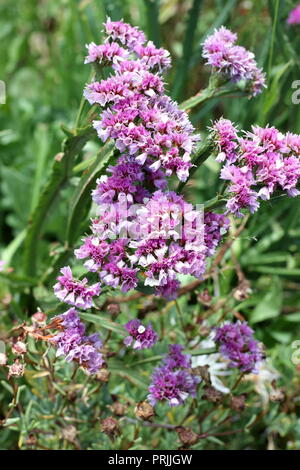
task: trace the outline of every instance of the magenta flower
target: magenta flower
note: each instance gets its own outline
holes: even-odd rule
[[[171,66],[171,62],[170,55],[168,51],[162,48],[156,48],[151,40],[145,45],[147,46],[137,45],[134,50],[137,55],[141,60],[142,64],[144,64],[151,69],[157,69],[160,73],[167,69]]]
[[[85,64],[95,62],[100,64],[102,63],[108,65],[115,63],[129,56],[129,52],[125,49],[121,47],[116,43],[106,43],[102,45],[96,45],[95,43],[91,43],[87,46],[88,50],[88,54],[85,59]]]
[[[68,304],[73,305],[80,308],[85,309],[91,308],[93,304],[93,297],[100,295],[100,283],[89,286],[86,278],[80,281],[74,279],[72,273],[71,268],[68,266],[61,269],[62,276],[58,276],[57,280],[58,280],[54,287],[54,292],[57,297],[62,301]]]
[[[227,203],[227,212],[230,212],[234,214],[238,217],[242,217],[241,209],[245,208],[249,209],[252,214],[259,208],[259,202],[257,201],[258,195],[252,188],[255,183],[251,170],[246,166],[240,168],[234,165],[224,166],[221,172],[221,178],[225,180],[229,180],[231,184],[229,186],[228,190],[231,196]]]
[[[53,318],[50,324],[57,325],[58,330],[62,330],[59,333],[51,337],[51,343],[53,343],[57,349],[56,352],[56,357],[65,356],[67,362],[75,361],[85,369],[90,374],[96,373],[104,365],[104,360],[100,350],[102,343],[98,334],[98,333],[89,336],[85,336],[85,326],[80,320],[78,313],[74,308],[72,308],[64,313]]]
[[[189,370],[191,366],[191,361],[190,356],[182,354],[183,346],[179,345],[170,345],[168,354],[163,361],[163,365],[155,369],[152,378],[152,382],[149,388],[148,400],[153,407],[157,402],[166,400],[170,406],[177,406],[184,403],[189,396],[196,397],[196,389],[200,380],[197,376],[190,374]]]
[[[146,40],[144,33],[140,31],[138,27],[134,27],[121,21],[111,21],[109,17],[104,25],[105,29],[104,30],[109,40],[118,41],[123,45],[129,48],[129,50],[133,50],[136,46],[144,44]]]
[[[291,25],[294,24],[300,24],[300,4],[293,9],[291,10],[287,19],[287,23]]]
[[[265,81],[265,76],[261,69],[259,69],[254,58],[254,54],[246,50],[244,47],[236,45],[237,35],[223,26],[219,30],[215,30],[215,32],[206,39],[203,45],[203,56],[207,62],[216,72],[221,73],[233,82],[238,82],[244,79],[250,86],[252,96],[256,96],[266,86]]]
[[[213,141],[216,146],[218,150],[216,161],[223,162],[234,163],[237,158],[237,147],[238,149],[237,138],[238,140],[237,130],[231,121],[223,118],[213,123],[212,134]]]
[[[127,346],[131,346],[133,343],[133,349],[148,349],[152,347],[156,343],[158,339],[156,332],[153,330],[151,325],[143,326],[141,322],[137,319],[133,319],[124,325],[129,335],[125,338],[124,343]]]
[[[166,356],[164,360],[165,365],[170,369],[183,368],[187,368],[187,369],[191,367],[191,359],[190,355],[185,354],[182,352],[184,349],[183,345],[175,344],[173,345],[169,345],[169,352]]]
[[[204,228],[204,241],[206,248],[206,255],[210,257],[214,255],[217,248],[221,241],[223,236],[227,233],[228,229],[229,229],[230,223],[229,219],[223,214],[219,214],[212,212],[206,212],[204,218],[205,227]]]
[[[253,330],[249,327],[247,323],[242,323],[238,321],[237,323],[228,323],[221,327],[217,328],[214,340],[219,346],[221,354],[225,357],[230,360],[229,367],[237,367],[243,372],[248,372],[256,373],[258,369],[257,368],[259,364],[263,359],[263,354],[260,346],[253,336]]]
[[[163,81],[161,75],[171,64],[169,52],[162,48],[156,48],[152,42],[145,43],[145,38],[138,29],[121,22],[113,22],[109,21],[104,25],[107,36],[104,45],[97,46],[93,43],[88,46],[89,52],[86,63],[94,61],[112,64],[114,74],[105,80],[88,84],[85,89],[84,95],[91,104],[97,103],[103,108],[100,119],[92,122],[100,139],[104,142],[109,138],[115,141],[115,145],[119,151],[133,157],[138,164],[147,167],[152,172],[164,172],[166,176],[171,176],[174,172],[182,182],[187,179],[191,165],[191,155],[200,136],[195,135],[187,114],[179,109],[178,105],[165,95]],[[130,180],[123,180],[125,194],[131,193],[132,185]],[[107,179],[103,178],[101,182],[105,183]],[[108,185],[114,185],[113,179]],[[161,183],[165,178],[160,178]],[[114,184],[119,184],[117,179]],[[114,194],[110,192],[108,197]],[[143,201],[140,194],[139,199]],[[122,44],[121,48],[118,43]]]

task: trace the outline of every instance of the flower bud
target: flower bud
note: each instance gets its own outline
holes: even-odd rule
[[[120,313],[120,306],[117,304],[109,304],[107,307],[108,314],[109,312],[113,318],[116,318]]]
[[[270,393],[269,397],[271,402],[283,402],[285,398],[285,394],[283,390],[284,389],[273,389]]]
[[[101,368],[96,375],[96,379],[102,382],[107,383],[109,381],[110,373],[108,369],[106,368]]]
[[[8,377],[14,376],[16,377],[23,376],[25,369],[25,365],[21,363],[19,359],[16,359],[12,365],[8,366],[9,370]]]
[[[198,296],[198,298],[199,302],[206,306],[209,306],[211,302],[212,298],[210,294],[209,293],[208,289],[204,289]]]
[[[35,326],[43,326],[46,324],[47,316],[46,314],[40,311],[39,311],[34,314],[33,314],[31,318],[32,322]]]
[[[135,408],[135,415],[139,418],[145,420],[143,421],[148,421],[155,416],[155,412],[153,407],[146,401],[138,402]]]
[[[16,342],[12,344],[12,352],[16,355],[24,355],[26,353],[27,349],[26,344],[24,342],[20,341],[16,341]]]
[[[180,427],[176,428],[176,432],[177,432],[181,443],[186,447],[188,447],[197,443],[199,439],[198,434],[196,433],[192,430],[188,428],[183,427]]]
[[[114,402],[113,404],[109,406],[110,409],[115,415],[120,416],[124,416],[126,413],[128,408],[126,406],[119,402]]]
[[[209,386],[205,388],[205,391],[203,395],[203,398],[212,403],[219,403],[221,402],[223,398],[223,394],[219,391],[214,388],[214,387]]]
[[[121,433],[120,430],[119,424],[117,420],[111,417],[110,417],[103,419],[101,423],[101,432],[105,433],[111,440],[114,440]]]
[[[234,410],[238,412],[239,412],[243,411],[246,405],[246,401],[247,395],[245,394],[240,394],[242,395],[234,396],[231,399],[230,407]]]

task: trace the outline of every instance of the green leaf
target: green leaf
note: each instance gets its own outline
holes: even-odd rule
[[[282,283],[278,277],[274,277],[269,291],[265,295],[255,308],[250,317],[251,323],[257,323],[272,318],[277,317],[280,313],[282,305],[283,298],[282,293]]]
[[[187,78],[193,53],[194,39],[199,15],[203,0],[193,0],[192,6],[188,14],[188,19],[186,23],[185,37],[183,43],[183,52],[182,57],[180,61],[178,61],[178,65],[176,70],[176,74],[174,82],[174,89],[172,95],[175,100],[179,100],[181,97],[183,87],[184,88]]]
[[[136,370],[128,368],[124,362],[116,359],[110,359],[109,362],[109,370],[113,373],[115,373],[128,380],[135,385],[139,386],[139,387],[144,389],[148,389],[149,385],[149,381],[148,383]]]
[[[55,157],[50,177],[40,196],[38,204],[33,213],[30,219],[25,240],[24,259],[24,273],[28,276],[35,276],[38,248],[38,244],[43,227],[49,213],[57,199],[61,190],[65,185],[70,177],[76,156],[82,149],[92,133],[95,131],[90,127],[81,130],[77,136],[70,136],[63,142],[63,152]]]
[[[9,418],[6,420],[5,420],[4,424],[2,424],[3,427],[7,427],[20,421],[20,417],[17,417],[13,418]]]
[[[270,274],[274,274],[278,276],[289,276],[299,278],[300,276],[300,269],[294,268],[296,269],[290,268],[286,268],[262,266],[256,266],[258,267],[253,267],[249,268],[249,270],[261,273]]]
[[[159,6],[160,0],[144,0],[144,2],[146,9],[147,31],[147,37],[154,42],[157,47],[160,47],[161,43],[161,39],[159,21]]]
[[[84,313],[80,313],[80,317],[84,320],[95,324],[96,325],[124,336],[127,334],[124,328],[120,325],[101,315],[97,314]]]

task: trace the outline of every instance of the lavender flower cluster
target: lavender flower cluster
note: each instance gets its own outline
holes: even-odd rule
[[[236,44],[237,39],[237,35],[223,26],[206,39],[203,45],[203,56],[214,71],[223,75],[231,81],[235,83],[244,80],[249,87],[251,95],[255,96],[260,93],[265,86],[265,75],[261,69],[257,65],[253,53],[248,51],[243,47]]]
[[[116,164],[107,168],[107,172],[98,179],[91,196],[97,207],[97,216],[91,220],[91,234],[83,238],[81,246],[74,251],[76,258],[84,260],[84,268],[93,276],[97,276],[99,281],[90,286],[87,278],[75,279],[69,266],[62,268],[54,288],[55,295],[63,302],[84,310],[93,307],[93,299],[99,295],[103,284],[126,292],[137,287],[150,287],[154,293],[170,300],[175,298],[180,285],[179,276],[186,275],[202,278],[208,263],[229,227],[227,215],[212,212],[200,213],[180,195],[167,189],[167,177],[176,174],[180,181],[187,181],[191,165],[191,156],[198,138],[187,116],[164,92],[162,74],[171,64],[169,52],[146,41],[144,34],[138,29],[122,22],[113,22],[109,20],[104,24],[106,39],[103,45],[89,44],[85,63],[94,63],[97,68],[108,67],[112,74],[109,78],[86,85],[84,93],[89,102],[101,107],[101,118],[93,123],[100,139],[105,142],[109,139],[114,142],[118,158]],[[241,139],[232,123],[223,119],[214,124],[212,134],[218,149],[218,160],[225,163],[221,176],[232,181],[229,191],[233,194],[226,209],[239,215],[242,208],[257,209],[257,197],[268,197],[278,184],[292,195],[296,195],[295,160],[291,154],[299,144],[295,136],[289,135],[283,139],[273,129],[261,130],[256,128]],[[180,405],[190,396],[195,396],[199,378],[191,374],[191,358],[183,353],[183,346],[172,345],[161,366],[154,371],[148,397],[151,404],[165,400],[172,406]],[[102,345],[98,335],[85,336],[85,329],[75,309],[71,308],[66,313],[54,318],[51,325],[60,331],[50,339],[57,349],[57,355],[65,355],[68,361],[75,360],[90,373],[98,372],[104,362],[100,349]],[[263,76],[257,67],[252,54],[234,44],[236,36],[222,28],[206,41],[207,56],[220,71],[228,73],[233,81],[245,79],[251,82],[252,91],[255,95],[263,85]],[[216,337],[223,354],[231,360],[231,364],[244,370],[252,370],[259,359],[259,353],[250,328],[243,325],[229,330],[219,330]],[[138,349],[151,348],[157,341],[157,335],[150,325],[145,326],[135,318],[125,325],[128,335],[124,341],[125,345]],[[279,169],[276,159],[285,163],[280,169],[286,176],[272,182],[271,176],[277,177]],[[258,194],[251,188],[255,179],[264,186]],[[271,156],[274,160],[274,170],[270,167]]]
[[[107,168],[107,173],[98,179],[96,188],[92,192],[92,197],[97,206],[97,217],[92,220],[91,227],[92,234],[83,239],[83,245],[74,251],[77,258],[85,260],[84,266],[88,271],[98,274],[100,282],[88,287],[87,279],[75,280],[69,267],[64,267],[53,290],[61,301],[85,309],[92,307],[92,298],[100,294],[100,283],[115,288],[120,287],[123,292],[136,288],[140,282],[154,289],[154,293],[173,300],[180,285],[178,275],[192,275],[201,279],[206,268],[207,258],[213,255],[229,225],[228,219],[222,214],[206,213],[203,221],[201,214],[174,192],[167,190],[167,177],[174,171],[181,180],[186,180],[190,165],[190,157],[196,138],[186,113],[179,110],[178,106],[163,94],[162,72],[170,66],[169,53],[163,49],[157,49],[151,42],[146,44],[144,34],[135,28],[122,22],[112,22],[108,20],[105,24],[106,39],[104,45],[89,44],[86,63],[96,62],[102,66],[111,65],[114,74],[107,79],[86,86],[85,95],[91,103],[98,103],[101,107],[101,121],[93,122],[100,138],[105,142],[108,138],[114,141],[119,154],[117,163]]]
[[[169,352],[163,361],[163,365],[155,369],[152,378],[152,382],[149,388],[150,395],[149,393],[148,400],[153,407],[157,402],[166,400],[170,406],[176,406],[184,403],[189,396],[195,397],[197,386],[200,381],[199,377],[195,376],[190,373],[191,364],[191,360],[190,356],[182,353],[184,348],[180,345],[169,345]]]
[[[257,210],[260,204],[259,199],[268,200],[275,191],[279,189],[286,192],[289,197],[297,197],[300,193],[298,187],[300,176],[300,136],[292,133],[283,134],[273,127],[262,128],[257,126],[252,127],[252,132],[245,132],[243,137],[239,137],[237,130],[231,121],[223,118],[213,124],[212,137],[218,153],[217,161],[224,163],[221,173],[221,178],[229,182],[228,190],[230,197],[227,203],[227,212],[231,212],[237,216],[242,216],[241,209],[248,208],[252,214]]]
[[[216,329],[214,341],[219,345],[220,353],[225,357],[230,360],[229,367],[239,368],[243,372],[250,373],[248,372],[257,373],[258,371],[258,366],[261,362],[263,358],[262,350],[259,343],[253,338],[253,330],[249,327],[247,323],[238,321],[237,323],[228,323]]]
[[[200,136],[194,135],[194,129],[190,122],[186,113],[180,110],[177,104],[164,94],[164,86],[161,74],[170,67],[171,63],[169,52],[161,48],[156,48],[151,41],[147,42],[143,33],[136,28],[122,22],[113,22],[109,20],[104,24],[106,37],[104,45],[97,46],[93,43],[88,46],[88,55],[85,62],[112,66],[113,74],[108,79],[100,81],[94,81],[86,87],[84,94],[91,104],[98,103],[101,107],[101,115],[99,120],[94,121],[94,126],[100,138],[104,142],[109,138],[115,141],[117,149],[122,153],[132,156],[134,161],[153,171],[163,168],[168,177],[175,172],[180,180],[186,181],[191,166],[190,157]]]
[[[85,334],[85,326],[80,320],[78,313],[73,307],[66,312],[53,318],[48,328],[56,328],[60,332],[50,338],[50,340],[57,349],[56,356],[65,356],[67,362],[75,361],[86,370],[88,374],[96,374],[105,362],[101,353],[100,350],[102,343],[97,333],[87,336]]]

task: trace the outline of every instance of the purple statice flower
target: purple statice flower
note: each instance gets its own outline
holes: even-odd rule
[[[287,192],[288,196],[295,197],[300,194],[298,187],[300,176],[300,136],[291,133],[283,134],[274,127],[265,127],[253,126],[251,132],[244,132],[243,137],[239,137],[236,132],[232,133],[223,131],[223,120],[220,120],[221,126],[221,131],[219,135],[219,141],[220,149],[225,148],[224,154],[220,160],[226,160],[221,172],[221,178],[232,182],[227,189],[231,196],[227,203],[227,212],[232,212],[238,216],[242,215],[240,210],[247,207],[251,212],[255,212],[259,206],[258,199],[268,200],[275,191],[280,189]],[[217,129],[213,129],[213,136],[217,134]],[[235,153],[231,156],[231,149]],[[230,157],[226,159],[228,153]]]
[[[141,71],[128,72],[118,75],[109,77],[109,78],[100,82],[95,81],[85,87],[84,95],[91,105],[92,104],[96,103],[103,107],[109,104],[117,103],[124,98],[133,98],[135,94],[140,94],[152,98],[163,93],[164,91],[164,86],[162,80],[159,76],[142,69]]]
[[[258,126],[252,126],[252,132],[246,132],[246,137],[254,142],[258,145],[260,150],[264,152],[281,152],[286,153],[286,147],[285,136],[274,127],[268,127],[262,128]]]
[[[103,264],[105,258],[108,254],[110,250],[110,245],[105,241],[98,238],[99,237],[91,236],[83,239],[83,243],[80,248],[74,251],[75,256],[79,259],[83,259],[88,258],[88,260],[84,263],[84,267],[88,270],[92,272],[97,272],[98,270]]]
[[[170,55],[168,51],[162,48],[156,48],[152,41],[149,41],[145,46],[141,45],[137,45],[134,50],[134,51],[140,59],[142,64],[146,65],[149,69],[157,69],[161,73],[167,69],[171,66],[171,62]]]
[[[108,40],[119,41],[122,45],[126,46],[129,50],[133,50],[136,47],[145,43],[146,39],[144,33],[137,28],[139,27],[134,27],[122,21],[112,21],[108,17],[107,20],[104,24],[105,29],[104,30]]]
[[[229,180],[231,184],[229,186],[228,190],[231,196],[227,203],[227,213],[231,212],[238,217],[242,217],[241,209],[245,208],[249,209],[252,214],[258,209],[259,205],[258,200],[257,202],[258,194],[251,188],[255,183],[252,171],[247,166],[241,167],[242,168],[232,165],[227,165],[221,171],[221,178],[225,180]]]
[[[242,372],[253,373],[257,373],[259,363],[263,360],[263,353],[260,345],[254,338],[253,331],[246,322],[239,322],[226,324],[216,329],[214,341],[219,345],[220,353],[225,357],[230,360],[229,366],[239,368]]]
[[[128,267],[123,260],[116,262],[110,262],[104,265],[101,270],[99,274],[100,279],[106,284],[110,286],[115,288],[120,287],[123,292],[136,288],[138,281],[137,275],[138,269]]]
[[[205,227],[204,228],[204,241],[206,248],[206,253],[209,257],[213,256],[222,238],[227,232],[230,226],[230,222],[228,218],[224,214],[220,214],[212,212],[206,212],[204,218]]]
[[[120,195],[126,198],[128,206],[134,203],[142,203],[145,198],[149,198],[150,192],[156,188],[165,188],[167,183],[163,172],[160,170],[155,171],[150,169],[146,162],[143,166],[136,162],[135,158],[129,155],[123,154],[118,160],[116,165],[107,169],[111,176],[105,175],[101,176],[97,181],[97,186],[92,192],[92,196],[95,203],[99,205],[105,203],[110,204],[118,201]]]
[[[92,307],[93,303],[92,298],[100,294],[100,283],[97,283],[90,286],[88,285],[88,281],[85,277],[83,280],[77,280],[73,278],[72,269],[68,266],[61,268],[62,276],[58,276],[57,280],[58,280],[54,287],[54,292],[57,297],[62,301],[66,303],[83,309],[87,309]]]
[[[233,82],[237,82],[244,80],[250,84],[252,96],[254,96],[261,92],[265,84],[265,77],[261,69],[259,69],[254,58],[254,54],[246,50],[244,47],[236,45],[237,35],[223,26],[206,39],[203,45],[203,56],[206,60],[208,65],[212,66],[214,70],[228,77]]]
[[[88,84],[85,88],[84,95],[91,104],[97,103],[103,108],[99,120],[95,120],[93,124],[100,139],[104,142],[109,138],[113,140],[118,150],[131,156],[142,166],[146,166],[152,173],[164,172],[166,176],[171,176],[174,172],[181,181],[187,180],[191,166],[191,155],[199,138],[194,131],[187,114],[179,109],[179,105],[164,94],[164,85],[161,75],[170,65],[170,59],[169,52],[162,48],[156,48],[151,41],[145,44],[144,35],[141,39],[139,30],[121,22],[113,22],[109,20],[106,24],[106,31],[108,38],[103,46],[89,45],[89,55],[85,62],[96,61],[112,62],[113,74],[105,80]],[[131,194],[132,187],[129,180],[121,181],[125,185],[124,192]],[[116,186],[120,183],[117,178],[109,181],[107,186]],[[164,178],[159,178],[160,186],[156,186],[162,189]],[[139,194],[140,202],[148,194]],[[129,48],[130,56],[126,57],[126,52],[124,48]],[[105,176],[101,182],[106,183]],[[138,192],[143,193],[139,187]],[[122,43],[121,49],[118,42]]]
[[[282,168],[282,174],[279,183],[283,190],[287,191],[287,194],[291,197],[295,197],[300,195],[300,191],[296,187],[300,179],[300,157],[291,156],[284,159],[284,164]]]
[[[157,286],[155,289],[155,294],[158,296],[164,297],[167,301],[175,300],[177,298],[178,290],[180,286],[180,282],[176,279],[168,279],[166,283],[162,286]]]
[[[85,327],[80,319],[77,311],[73,307],[66,312],[53,318],[49,327],[55,327],[60,331],[56,335],[52,336],[50,340],[52,344],[56,346],[56,357],[65,356],[68,362],[75,361],[84,368],[90,374],[96,373],[104,365],[104,360],[100,350],[102,343],[97,332],[89,336],[85,336]]]
[[[227,119],[222,118],[213,123],[212,132],[212,136],[213,142],[216,146],[218,153],[216,161],[220,162],[233,163],[238,159],[237,150],[238,146],[237,139],[238,139],[237,130],[231,121]]]
[[[148,201],[142,207],[137,210],[134,223],[135,231],[135,240],[130,240],[129,247],[135,251],[129,257],[130,261],[141,270],[143,270],[145,275],[144,284],[156,288],[158,293],[164,293],[169,298],[174,298],[179,285],[177,278],[178,274],[189,274],[201,278],[206,268],[206,248],[204,242],[203,223],[199,226],[199,213],[193,209],[192,205],[185,202],[182,196],[178,196],[175,192],[165,191],[156,191]]]
[[[187,369],[191,367],[191,356],[183,353],[184,348],[183,346],[178,344],[173,344],[175,345],[169,345],[169,351],[164,360],[165,365],[171,370],[179,368],[187,368]]]
[[[266,200],[270,199],[271,194],[274,192],[278,184],[282,180],[284,168],[284,162],[282,156],[278,153],[272,152],[268,152],[265,156],[264,160],[260,164],[256,172],[256,181],[262,185],[262,187],[259,191],[258,194],[260,198]]]
[[[123,59],[128,58],[129,54],[125,49],[121,47],[116,43],[106,43],[102,45],[96,45],[95,43],[91,43],[86,46],[88,50],[88,54],[85,59],[85,64],[95,62],[101,64],[101,63],[109,65],[117,62]]]
[[[151,325],[145,326],[137,319],[133,319],[124,325],[129,335],[125,338],[124,343],[127,346],[131,346],[133,343],[133,349],[148,349],[152,347],[156,343],[158,339],[156,332],[153,330]]]
[[[170,406],[177,406],[183,404],[189,396],[196,397],[196,389],[199,379],[199,378],[191,374],[185,370],[171,370],[166,366],[155,369],[152,378],[152,382],[149,388],[148,400],[153,407],[157,402],[166,400]]]
[[[4,271],[5,265],[6,264],[5,261],[1,260],[0,261],[0,272]]]
[[[290,11],[290,12],[287,19],[287,23],[291,25],[294,24],[300,24],[300,4]]]
[[[300,135],[295,134],[288,132],[285,135],[285,146],[288,152],[291,152],[295,154],[300,155]]]
[[[195,397],[197,384],[199,383],[200,379],[190,373],[191,363],[191,357],[182,353],[184,347],[180,345],[169,345],[169,352],[164,359],[162,365],[154,370],[152,378],[152,382],[149,388],[150,393],[148,397],[149,402],[154,406],[159,401],[167,400],[170,406],[176,406],[184,403],[185,400],[190,396]]]
[[[121,98],[115,104],[109,104],[109,108],[102,113],[101,118],[93,123],[100,139],[104,142],[109,138],[115,140],[116,146],[120,152],[128,152],[141,165],[145,164],[154,172],[160,168],[164,170],[168,176],[176,172],[179,179],[186,180],[191,166],[190,156],[199,137],[193,134],[194,130],[190,123],[186,114],[178,109],[178,105],[170,100],[158,94],[153,100],[137,92],[137,94]],[[123,97],[127,94],[122,89]]]
[[[85,343],[87,344],[81,344],[75,347],[67,354],[66,359],[68,362],[73,361],[77,362],[86,369],[89,374],[93,374],[97,373],[104,363],[103,355],[91,344]]]

